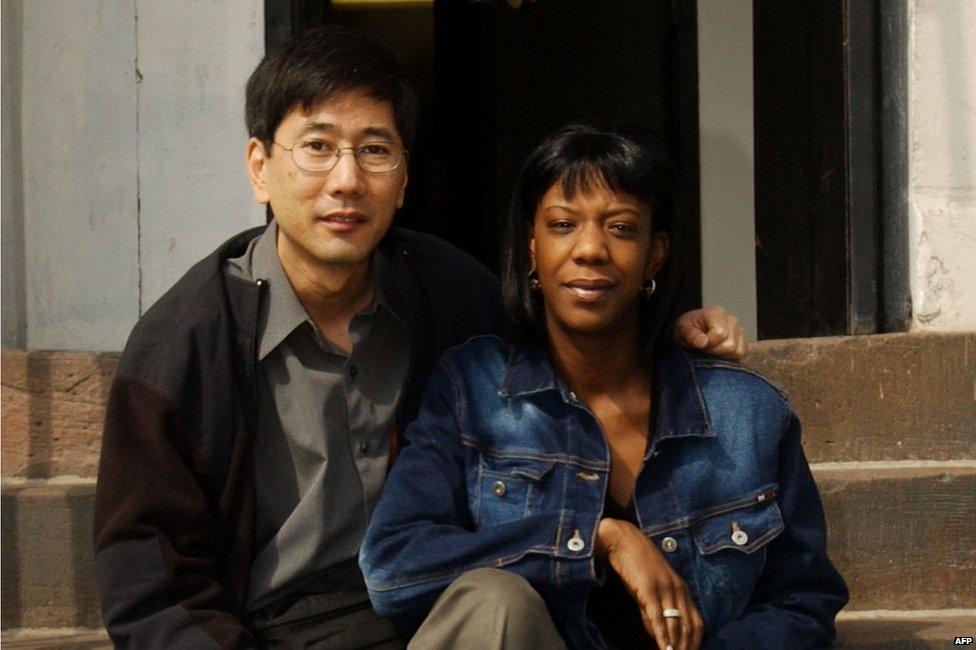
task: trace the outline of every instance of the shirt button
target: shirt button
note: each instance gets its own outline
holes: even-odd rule
[[[501,481],[495,481],[492,485],[492,491],[495,495],[500,497],[504,496],[506,492],[506,488],[505,484]]]
[[[668,553],[672,553],[677,550],[678,544],[676,540],[672,537],[665,537],[661,542],[661,546],[664,551]]]
[[[367,442],[361,442],[359,446],[359,450],[362,455],[364,455],[368,454],[370,447],[369,443]]]
[[[348,372],[351,379],[355,380],[357,375],[357,367],[354,365],[350,365],[348,369]]]
[[[567,541],[567,547],[570,551],[577,552],[582,551],[585,547],[585,543],[580,534],[580,530],[576,530],[572,538]]]

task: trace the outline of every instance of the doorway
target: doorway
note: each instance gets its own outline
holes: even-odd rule
[[[266,18],[269,50],[289,35],[328,21],[362,29],[392,48],[417,88],[421,106],[418,140],[411,154],[408,199],[396,220],[398,225],[428,232],[455,243],[497,272],[498,251],[513,186],[523,158],[546,135],[572,120],[589,119],[640,126],[657,135],[672,151],[685,200],[678,205],[692,247],[685,292],[690,306],[700,302],[700,254],[698,244],[698,148],[695,4],[694,0],[617,0],[613,2],[432,0],[334,0],[330,2],[267,3]]]

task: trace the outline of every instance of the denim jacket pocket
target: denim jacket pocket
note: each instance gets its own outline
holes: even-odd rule
[[[742,615],[766,563],[768,543],[785,530],[782,514],[776,502],[776,487],[768,487],[755,494],[711,508],[697,515],[689,529],[698,552],[691,560],[695,575],[693,593],[709,629]]]
[[[479,460],[476,494],[473,495],[472,511],[478,526],[496,525],[522,519],[534,513],[539,507],[540,486],[553,468],[555,462],[523,457],[496,457],[482,454]]]
[[[753,496],[731,502],[708,510],[691,526],[691,532],[697,548],[704,555],[710,555],[728,549],[747,554],[753,554],[767,543],[779,535],[785,528],[781,512],[776,502],[776,488],[769,488]]]

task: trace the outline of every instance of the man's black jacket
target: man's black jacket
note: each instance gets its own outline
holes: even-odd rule
[[[260,285],[226,275],[224,261],[242,255],[249,241],[264,230],[259,228],[240,234],[197,264],[140,319],[126,345],[109,396],[95,504],[95,568],[104,621],[116,646],[140,648],[256,647],[255,641],[240,622],[253,554],[254,495],[251,452],[257,409],[255,370]],[[407,320],[412,362],[397,419],[398,432],[415,416],[424,378],[442,351],[474,335],[500,330],[500,295],[496,278],[478,262],[438,238],[394,228],[378,246],[389,261],[390,286],[382,287],[393,308]]]

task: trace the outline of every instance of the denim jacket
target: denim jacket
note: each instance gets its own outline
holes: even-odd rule
[[[530,345],[508,346],[495,337],[478,337],[444,355],[427,384],[419,418],[405,432],[406,442],[373,515],[359,558],[375,610],[404,629],[419,625],[440,593],[460,574],[479,567],[503,568],[524,576],[545,599],[558,628],[571,647],[607,647],[597,628],[585,615],[589,588],[600,583],[606,567],[594,558],[594,541],[609,483],[610,451],[597,419],[555,373],[545,349]],[[834,638],[834,616],[849,599],[844,582],[827,558],[823,509],[801,446],[799,424],[785,396],[770,382],[737,364],[673,348],[655,363],[653,436],[635,483],[634,500],[639,526],[684,579],[705,622],[705,648],[796,648],[828,646]]]

